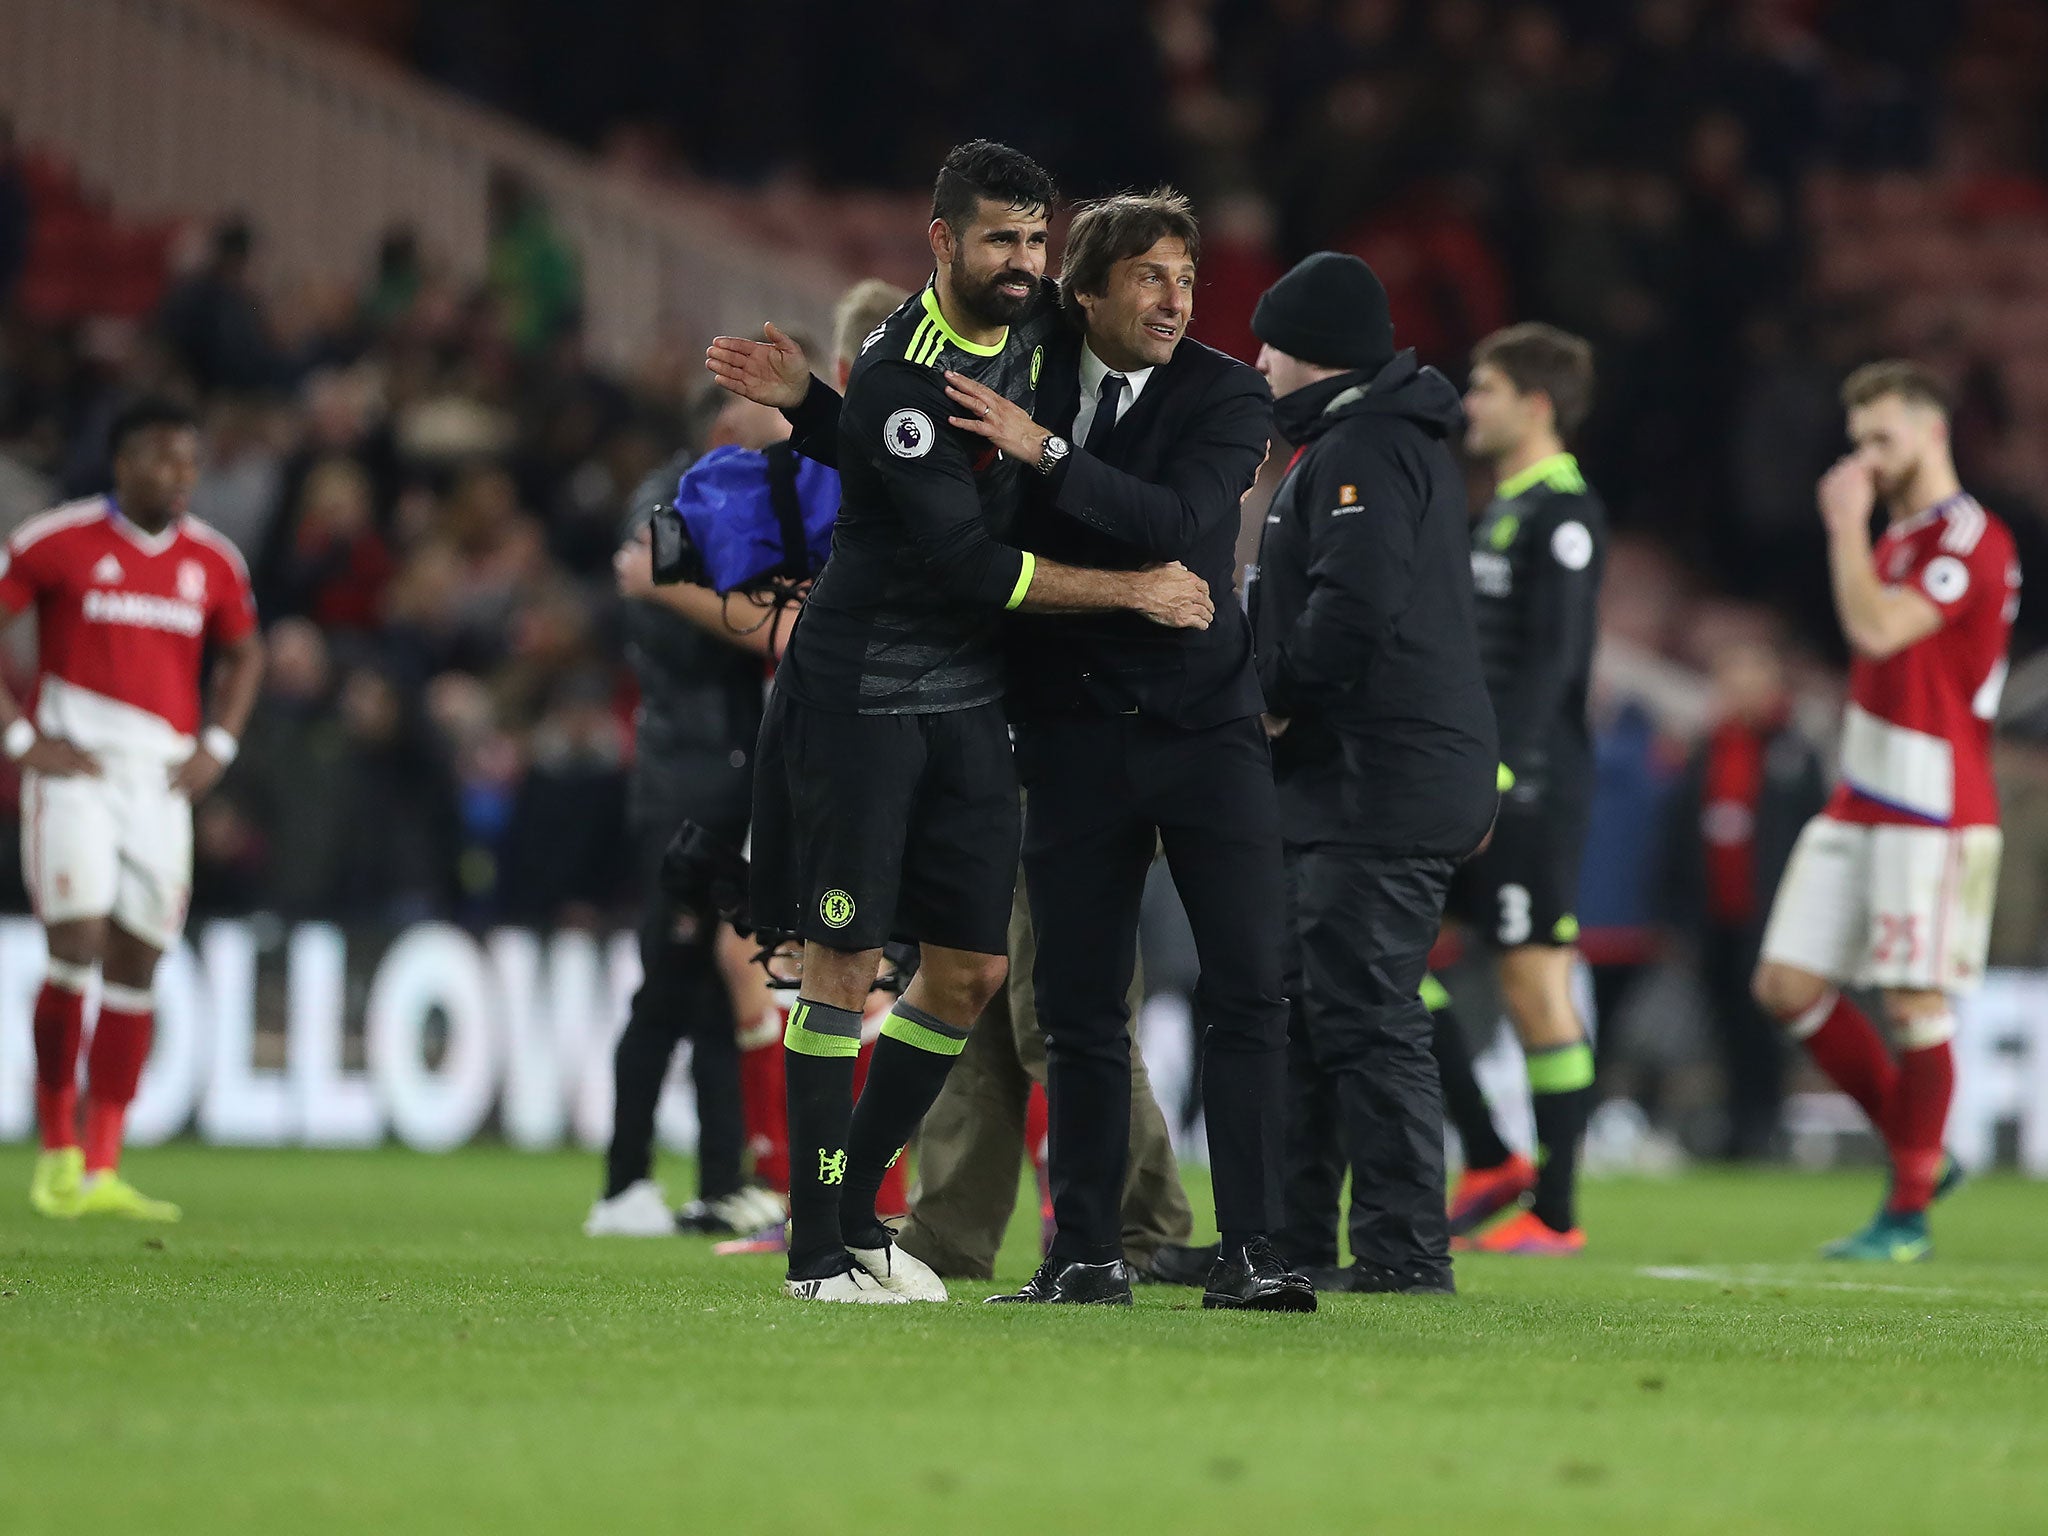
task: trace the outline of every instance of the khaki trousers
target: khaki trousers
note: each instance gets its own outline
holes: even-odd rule
[[[1008,934],[1009,980],[975,1026],[918,1135],[917,1178],[909,1220],[898,1235],[900,1246],[946,1276],[989,1278],[1016,1202],[1024,1156],[1025,1111],[1031,1086],[1046,1081],[1046,1042],[1038,1026],[1032,988],[1035,940],[1021,881]],[[1134,1039],[1132,1049],[1132,1107],[1128,1165],[1122,1205],[1124,1257],[1142,1267],[1162,1245],[1185,1245],[1192,1232],[1192,1214],[1180,1179],[1167,1128]],[[1130,1005],[1133,1029],[1142,997],[1141,977],[1134,977]]]

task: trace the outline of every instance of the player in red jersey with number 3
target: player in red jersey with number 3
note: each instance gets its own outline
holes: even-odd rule
[[[2002,838],[1989,752],[2021,580],[2011,532],[1960,488],[1953,465],[1944,397],[1933,377],[1911,362],[1889,361],[1859,369],[1842,388],[1854,450],[1823,477],[1818,491],[1837,613],[1854,657],[1841,741],[1839,786],[1826,808],[1805,827],[1789,863],[1767,926],[1754,990],[1835,1083],[1862,1107],[1889,1147],[1893,1171],[1886,1201],[1867,1228],[1823,1250],[1830,1258],[1910,1262],[1930,1255],[1926,1209],[1960,1177],[1942,1145],[1953,1085],[1953,998],[1974,988],[1984,969]],[[1878,988],[1897,1047],[1896,1058],[1867,1017],[1836,988],[1848,985]],[[1873,549],[1870,514],[1881,502],[1890,524]]]
[[[260,685],[262,654],[246,569],[230,542],[186,515],[198,472],[198,432],[192,415],[173,403],[143,400],[125,409],[112,426],[115,494],[71,503],[24,522],[0,554],[0,627],[31,607],[36,617],[40,678],[33,720],[0,685],[0,743],[22,772],[22,856],[26,886],[46,933],[50,960],[33,1015],[41,1146],[30,1189],[33,1208],[51,1217],[110,1214],[155,1221],[177,1220],[178,1207],[142,1195],[117,1172],[125,1117],[151,1046],[155,965],[183,928],[191,881],[192,803],[211,789],[234,756]],[[77,1121],[77,1068],[87,987],[95,966],[101,971],[99,1012],[88,1055],[83,1144]],[[211,723],[201,724],[201,667],[209,644],[218,650]]]

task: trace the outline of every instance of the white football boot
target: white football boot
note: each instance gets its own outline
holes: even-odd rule
[[[734,1233],[751,1235],[780,1224],[787,1218],[787,1204],[779,1194],[751,1184],[712,1204],[710,1209],[729,1225]]]
[[[858,1266],[884,1288],[905,1300],[943,1302],[948,1300],[948,1293],[940,1277],[927,1265],[892,1242],[881,1248],[849,1247],[849,1251]]]
[[[668,1204],[662,1186],[650,1179],[640,1179],[617,1195],[594,1203],[582,1228],[586,1236],[673,1237],[678,1231],[675,1214]]]
[[[783,1285],[786,1294],[795,1299],[807,1301],[872,1304],[904,1304],[905,1297],[883,1287],[866,1269],[857,1264],[843,1273],[822,1278],[808,1279],[785,1278]]]

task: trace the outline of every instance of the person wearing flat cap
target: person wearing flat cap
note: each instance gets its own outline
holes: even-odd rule
[[[1322,251],[1303,260],[1261,297],[1252,320],[1280,434],[1293,452],[1274,498],[1246,587],[1279,789],[1291,908],[1289,1091],[1284,1225],[1274,1246],[1324,1288],[1432,1293],[1453,1290],[1445,1206],[1441,1094],[1420,990],[1455,868],[1485,842],[1498,805],[1496,728],[1475,632],[1464,480],[1454,453],[1463,431],[1459,391],[1445,376],[1396,346],[1385,290],[1368,265],[1354,256]],[[1353,1266],[1336,1269],[1337,1198],[1347,1158],[1352,1178],[1349,1226]]]

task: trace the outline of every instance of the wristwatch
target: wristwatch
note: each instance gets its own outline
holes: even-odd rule
[[[1042,475],[1050,475],[1067,457],[1070,451],[1070,444],[1062,437],[1053,433],[1046,438],[1036,464],[1037,471]]]

